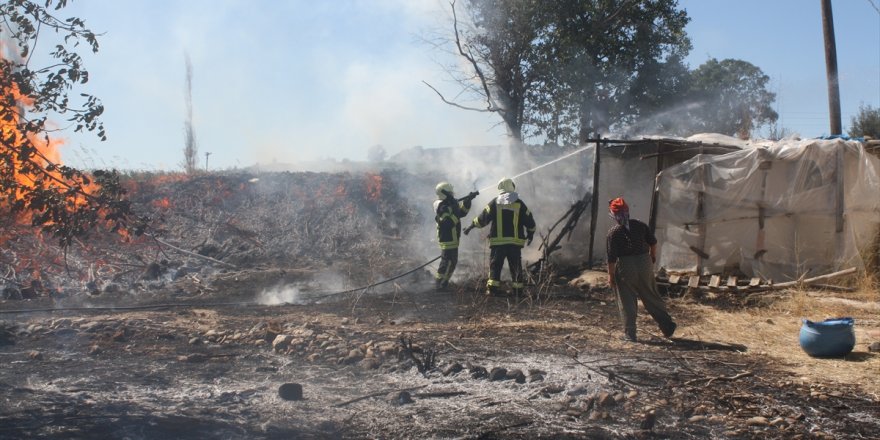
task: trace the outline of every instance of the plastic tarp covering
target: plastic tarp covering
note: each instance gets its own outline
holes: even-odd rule
[[[601,150],[599,172],[598,199],[598,215],[596,221],[595,237],[592,250],[595,258],[607,259],[606,246],[606,238],[608,230],[614,225],[614,221],[608,214],[608,201],[617,197],[623,197],[630,208],[630,217],[648,223],[650,218],[651,201],[657,169],[657,160],[656,156],[646,159],[639,158],[641,153],[648,154],[656,152],[656,146],[627,146],[625,150],[618,153],[613,149],[605,148]]]
[[[714,273],[742,274],[776,281],[797,279],[806,274],[813,276],[850,267],[863,267],[861,253],[874,243],[880,218],[880,180],[878,176],[880,161],[866,152],[860,143],[837,140],[786,141],[764,147],[756,147],[721,155],[700,155],[663,171],[658,182],[658,199],[656,233],[658,240],[658,266],[672,272],[709,274]]]

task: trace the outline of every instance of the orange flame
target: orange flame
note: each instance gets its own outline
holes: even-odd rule
[[[373,201],[378,201],[382,194],[383,178],[381,175],[371,173],[367,173],[365,182],[366,186],[366,193],[368,198]]]
[[[5,93],[11,94],[14,98],[18,108],[8,114],[12,115],[12,119],[0,119],[0,135],[6,144],[3,148],[10,150],[13,163],[10,167],[16,183],[21,187],[17,189],[16,199],[21,200],[29,189],[35,188],[37,180],[48,177],[59,182],[69,182],[60,172],[49,165],[61,165],[61,157],[59,148],[64,142],[59,139],[52,139],[33,133],[22,133],[19,128],[20,115],[33,106],[34,102],[32,98],[21,93],[17,86],[13,83]],[[36,175],[27,172],[23,169],[21,159],[14,152],[25,143],[25,138],[38,152],[30,159],[46,171]],[[77,195],[66,195],[71,206],[82,206],[87,202]],[[27,213],[20,213],[17,221],[24,222],[29,221],[31,216]],[[88,193],[97,190],[97,185],[90,184],[82,188]],[[0,102],[0,112],[8,109]],[[4,207],[7,203],[0,201],[0,207]],[[63,188],[57,191],[64,192]]]
[[[166,210],[170,209],[171,205],[171,204],[170,200],[166,197],[158,200],[154,200],[152,203],[155,208],[162,210]]]

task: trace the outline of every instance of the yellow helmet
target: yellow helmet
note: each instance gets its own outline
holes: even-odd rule
[[[508,178],[502,178],[498,183],[497,188],[502,192],[511,192],[515,191],[515,184],[512,179]]]
[[[435,188],[435,192],[438,197],[445,198],[447,193],[452,196],[454,192],[453,185],[449,183],[444,181],[437,184]]]

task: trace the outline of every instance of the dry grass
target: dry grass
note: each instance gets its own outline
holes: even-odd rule
[[[876,399],[880,397],[880,354],[868,352],[869,343],[880,341],[880,305],[877,301],[878,293],[872,282],[856,292],[844,294],[798,290],[761,294],[756,304],[743,307],[730,307],[725,310],[702,304],[682,300],[675,302],[677,309],[690,315],[690,321],[681,321],[678,336],[712,342],[744,344],[750,349],[744,356],[761,357],[779,365],[781,369],[789,371],[799,380],[809,384],[828,384],[841,383],[858,385]],[[821,359],[810,357],[799,346],[799,331],[804,318],[815,321],[833,317],[853,317],[855,321],[856,346],[852,353],[841,359]]]

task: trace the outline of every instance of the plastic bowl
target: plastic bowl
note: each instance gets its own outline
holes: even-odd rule
[[[843,357],[852,351],[855,345],[854,322],[852,317],[828,319],[820,322],[815,322],[805,319],[800,330],[799,340],[801,348],[809,355],[815,357]]]

